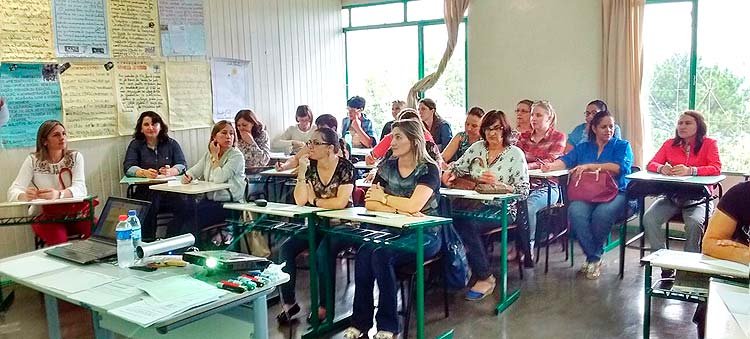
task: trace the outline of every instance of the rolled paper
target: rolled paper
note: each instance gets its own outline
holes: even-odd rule
[[[136,248],[136,253],[138,258],[142,258],[167,252],[191,246],[195,243],[195,239],[193,235],[189,233],[149,243],[144,243]]]

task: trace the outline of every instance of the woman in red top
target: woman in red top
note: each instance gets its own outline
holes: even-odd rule
[[[675,137],[665,142],[647,166],[648,172],[655,172],[669,176],[710,176],[719,175],[721,171],[721,164],[716,140],[706,137],[707,127],[704,118],[699,112],[689,110],[682,113],[678,121]],[[705,222],[706,204],[695,204],[699,201],[683,197],[676,194],[669,194],[657,199],[646,212],[643,219],[646,236],[654,250],[665,248],[665,232],[660,227],[677,213],[682,212],[683,219],[685,224],[686,242],[684,249],[688,252],[700,252],[700,245],[702,234],[702,226]],[[663,277],[671,276],[673,271],[662,272]],[[688,208],[682,207],[691,205],[696,205]]]

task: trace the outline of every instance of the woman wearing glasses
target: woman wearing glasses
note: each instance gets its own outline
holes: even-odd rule
[[[529,179],[525,157],[521,149],[511,144],[511,128],[503,112],[498,110],[492,110],[484,115],[480,127],[480,134],[483,141],[474,143],[442,176],[443,183],[450,187],[457,177],[467,177],[476,182],[483,184],[490,184],[509,193],[521,194],[520,200],[525,200],[529,193]],[[480,300],[493,292],[495,285],[495,279],[491,273],[485,246],[480,237],[484,232],[497,226],[497,224],[478,221],[474,219],[461,218],[454,220],[457,230],[463,241],[467,251],[467,259],[473,275],[477,279],[475,283],[465,296],[466,300]],[[454,206],[466,210],[496,210],[498,206],[489,204],[476,204],[467,200],[458,200]],[[508,219],[510,225],[516,218],[517,204],[513,203],[510,208]]]
[[[588,103],[584,112],[585,122],[575,127],[571,133],[567,137],[568,145],[566,148],[566,153],[573,149],[577,145],[588,141],[588,127],[595,114],[604,111],[608,111],[608,106],[604,101],[597,99]],[[614,124],[614,138],[621,139],[621,130],[618,124]]]
[[[340,148],[339,138],[335,130],[325,127],[315,130],[307,144],[307,154],[299,159],[297,182],[294,191],[294,198],[297,205],[302,206],[316,206],[328,209],[341,209],[351,205],[351,199],[354,186],[354,165],[348,160],[339,156]],[[296,273],[295,260],[296,256],[308,247],[308,241],[306,237],[298,237],[292,236],[280,248],[280,260],[286,264],[284,271],[290,275],[290,281],[282,286],[281,293],[283,304],[283,312],[277,315],[277,320],[282,324],[288,323],[300,310],[295,293]],[[330,239],[330,253],[335,254],[330,258],[326,260],[321,256],[317,258],[319,267],[328,266],[328,272],[335,274],[335,255],[351,243],[335,239]],[[319,319],[325,318],[326,310],[321,306],[325,304],[325,284],[321,282],[319,286],[321,302],[317,312]],[[335,281],[334,277],[330,281]]]

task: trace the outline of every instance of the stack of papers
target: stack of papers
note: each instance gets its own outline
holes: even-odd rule
[[[215,301],[227,292],[214,287],[210,292],[204,292],[185,296],[168,301],[160,302],[153,298],[149,297],[137,302],[113,309],[109,313],[130,322],[135,323],[143,327],[147,327],[159,321],[192,308]]]
[[[136,286],[149,282],[149,281],[138,277],[132,276],[113,282],[71,295],[70,298],[80,301],[82,303],[93,306],[102,307],[123,300],[143,294]]]
[[[179,299],[189,295],[201,294],[217,290],[219,288],[186,275],[179,275],[160,280],[144,283],[137,286],[140,289],[146,292],[152,298],[159,302],[165,302]]]
[[[38,285],[72,294],[91,289],[95,287],[115,281],[116,278],[106,275],[76,268],[71,270],[66,270],[31,280],[34,283]]]
[[[17,278],[25,278],[63,268],[70,266],[65,263],[42,256],[33,255],[13,260],[0,263],[0,272],[9,276]]]

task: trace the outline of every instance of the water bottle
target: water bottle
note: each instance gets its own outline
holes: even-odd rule
[[[122,268],[130,267],[134,261],[134,250],[131,234],[131,225],[128,223],[126,215],[119,215],[119,221],[116,227],[117,251],[117,256],[118,266]]]
[[[139,218],[138,218],[135,210],[128,210],[128,222],[131,226],[131,235],[134,248],[141,245],[142,240],[141,225]]]
[[[349,145],[349,147],[352,147],[352,137],[351,133],[347,133],[344,137],[345,143]]]

